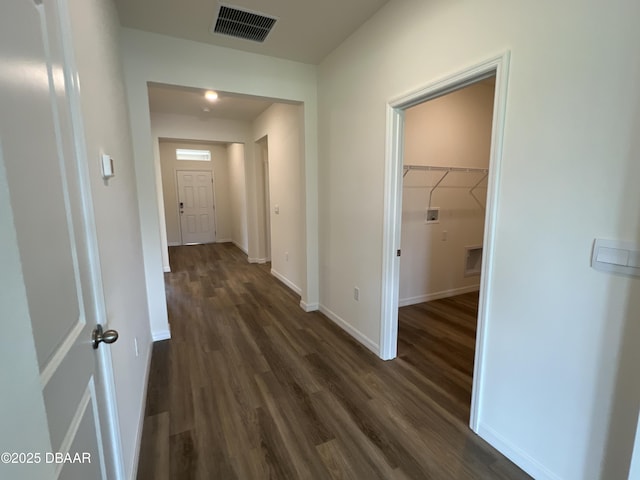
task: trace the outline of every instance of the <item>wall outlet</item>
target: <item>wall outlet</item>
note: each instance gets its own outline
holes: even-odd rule
[[[354,287],[353,296],[354,296],[354,300],[359,301],[359,296],[360,292],[358,286]]]

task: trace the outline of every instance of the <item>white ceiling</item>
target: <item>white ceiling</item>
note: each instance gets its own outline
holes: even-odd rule
[[[279,19],[264,44],[210,33],[219,2],[215,0],[115,0],[119,14],[120,21],[123,26],[190,40],[308,63],[317,64],[385,4],[388,0],[231,0],[222,3],[275,17]]]
[[[154,113],[165,113],[195,116],[202,118],[213,117],[244,121],[252,121],[275,102],[271,99],[219,92],[219,98],[213,102],[207,101],[204,97],[205,90],[187,87],[150,83],[148,87],[150,111]],[[208,112],[202,110],[208,108]]]

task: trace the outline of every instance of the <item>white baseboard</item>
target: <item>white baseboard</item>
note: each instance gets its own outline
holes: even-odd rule
[[[177,246],[181,246],[183,244],[180,242],[168,242],[167,245],[169,247]]]
[[[268,262],[269,261],[265,258],[248,258],[249,263],[264,264]]]
[[[231,243],[233,242],[231,238],[226,238],[222,239],[216,239],[215,243]]]
[[[398,305],[401,307],[435,300],[472,292],[479,291],[480,285],[471,285],[473,286],[462,287],[443,291],[426,294],[418,296],[399,299]]]
[[[512,444],[506,439],[486,425],[480,424],[477,434],[490,444],[523,470],[532,477],[538,480],[561,480],[561,477],[553,473],[521,449]]]
[[[319,304],[317,303],[312,303],[308,304],[302,300],[300,302],[300,307],[306,312],[318,311],[319,309]]]
[[[320,312],[326,316],[360,343],[375,354],[378,357],[380,353],[379,345],[374,342],[355,328],[324,305],[320,304],[319,307]]]
[[[170,339],[171,337],[170,329],[165,329],[167,330],[163,330],[156,332],[152,332],[152,338],[153,342],[165,340]]]
[[[234,240],[230,241],[237,247],[241,250],[246,254],[248,255],[248,253],[247,249]]]
[[[143,394],[142,392],[141,403],[139,409],[140,412],[138,420],[138,424],[134,446],[135,450],[134,451],[133,466],[129,480],[136,480],[141,450],[141,445],[146,408],[147,395],[151,362],[152,358],[152,350],[153,342],[147,348],[147,353],[146,368],[144,373]]]
[[[170,273],[171,271],[170,265],[164,265],[163,268],[164,273]]]
[[[301,295],[301,289],[287,278],[283,275],[273,269],[271,269],[271,274],[288,287],[296,293],[296,294]]]

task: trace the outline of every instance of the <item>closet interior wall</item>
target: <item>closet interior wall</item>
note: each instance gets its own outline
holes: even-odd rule
[[[483,171],[468,172],[450,171],[432,193],[431,208],[439,208],[437,223],[427,223],[427,212],[430,191],[447,172],[439,170],[410,170],[404,177],[399,305],[404,306],[476,290],[480,287],[480,275],[465,275],[467,247],[482,246],[484,230],[484,222],[487,182]],[[493,77],[408,109],[405,114],[404,164],[477,169],[489,169],[491,133],[495,82]],[[473,196],[469,192],[476,185]]]

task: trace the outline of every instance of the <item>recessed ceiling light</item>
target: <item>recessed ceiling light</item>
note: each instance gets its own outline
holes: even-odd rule
[[[216,92],[212,91],[208,91],[205,93],[205,97],[207,100],[212,102],[218,99],[218,95]]]

